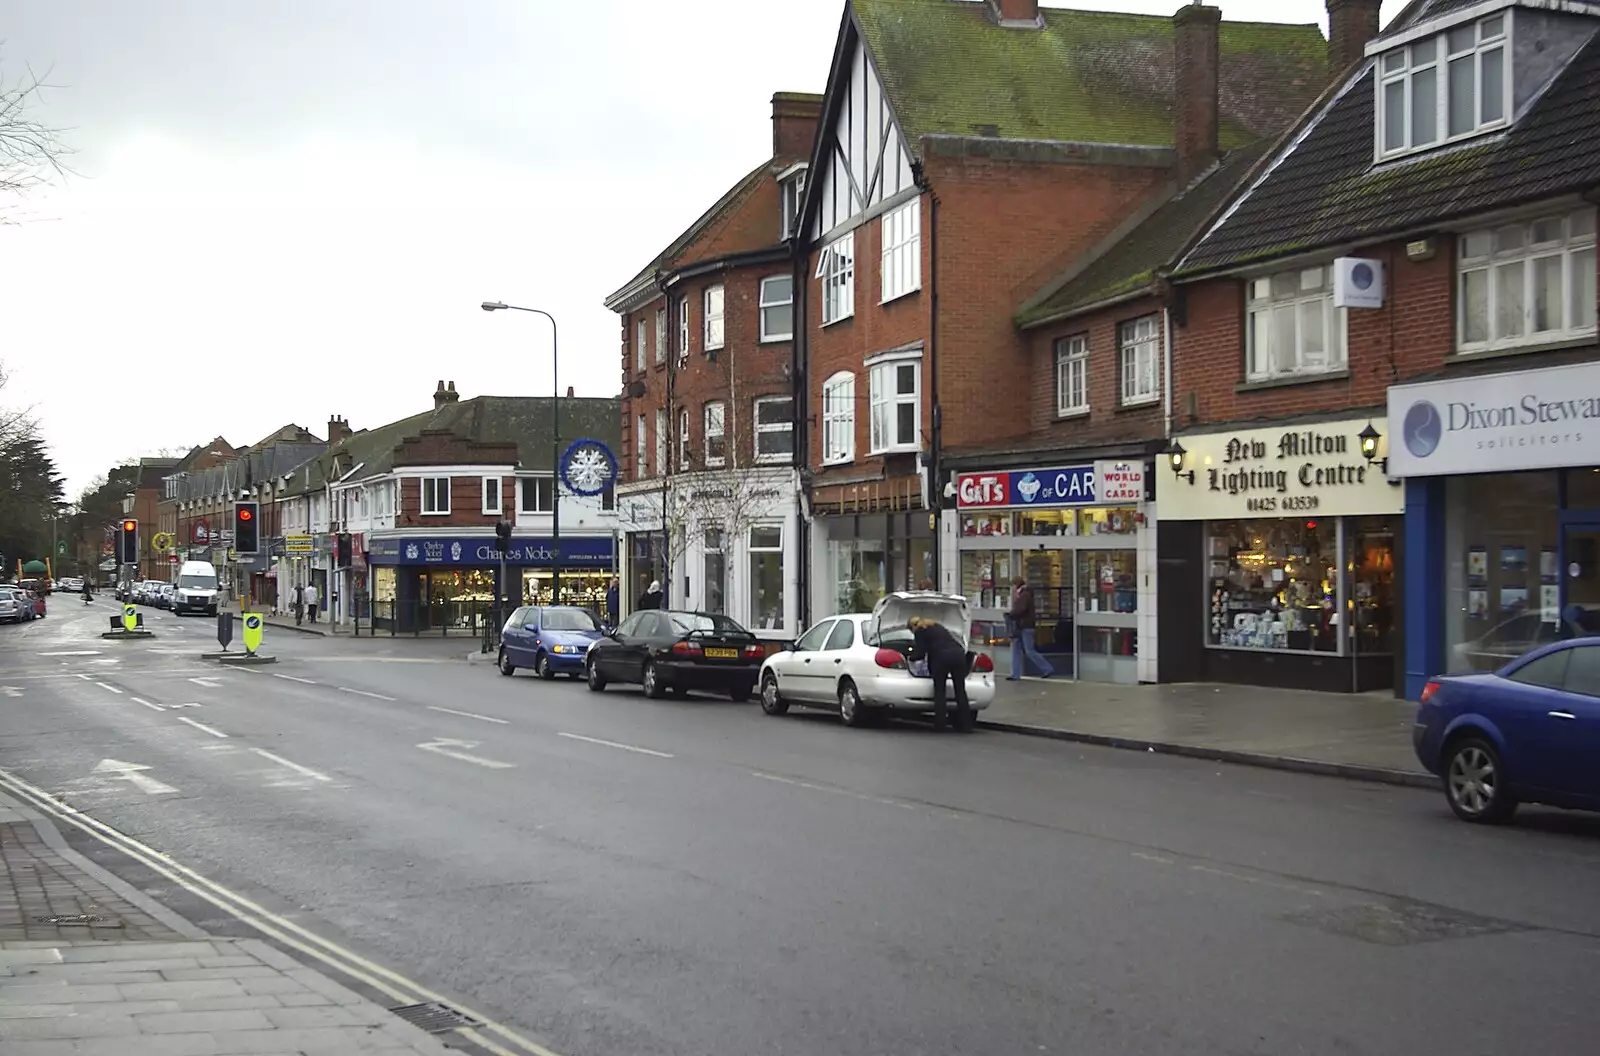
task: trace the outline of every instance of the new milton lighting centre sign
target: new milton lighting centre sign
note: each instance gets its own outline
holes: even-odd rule
[[[1386,432],[1390,472],[1398,476],[1432,476],[1572,467],[1600,466],[1600,363],[1588,363],[1392,387],[1388,391],[1388,424]]]
[[[1186,452],[1182,476],[1166,465],[1157,470],[1158,512],[1162,520],[1199,520],[1386,515],[1404,512],[1404,488],[1390,484],[1382,468],[1366,463],[1358,436],[1367,423],[1366,418],[1283,427],[1178,436]]]

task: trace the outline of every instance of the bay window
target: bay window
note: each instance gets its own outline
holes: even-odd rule
[[[897,451],[914,451],[920,448],[920,358],[910,359],[900,358],[874,364],[869,367],[870,451],[874,454]]]
[[[1160,358],[1158,316],[1150,315],[1119,324],[1118,330],[1119,342],[1120,403],[1125,406],[1154,402],[1159,396],[1158,374]]]
[[[1346,309],[1333,307],[1331,266],[1316,266],[1252,279],[1247,286],[1247,378],[1253,382],[1339,371],[1346,367]]]
[[[1463,353],[1593,336],[1596,331],[1596,216],[1594,208],[1587,208],[1461,235],[1458,252],[1458,347]]]
[[[855,407],[855,375],[847,371],[831,375],[824,384],[822,392],[823,422],[823,464],[847,463],[853,460],[855,431],[854,413]]]
[[[853,231],[820,250],[815,277],[822,281],[822,324],[827,325],[852,316],[854,308],[854,264]]]

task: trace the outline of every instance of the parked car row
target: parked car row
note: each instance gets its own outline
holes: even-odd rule
[[[871,612],[828,617],[807,630],[794,644],[775,649],[726,615],[691,611],[647,610],[632,613],[615,630],[605,631],[591,612],[578,608],[528,606],[517,609],[504,624],[497,665],[504,676],[526,667],[546,679],[583,677],[591,691],[599,692],[614,684],[637,684],[651,698],[701,691],[727,695],[740,703],[751,698],[759,687],[764,713],[783,716],[793,706],[835,712],[847,725],[858,726],[882,716],[930,714],[934,709],[933,683],[925,667],[906,658],[913,640],[908,621],[919,616],[941,623],[962,645],[970,645],[971,619],[967,601],[960,596],[929,591],[896,592],[881,599]],[[992,661],[977,654],[964,685],[974,712],[988,707],[996,692]]]
[[[18,623],[45,617],[47,608],[45,593],[33,591],[14,584],[0,584],[0,623]]]

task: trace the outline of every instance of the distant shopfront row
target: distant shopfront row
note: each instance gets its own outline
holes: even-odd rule
[[[1215,681],[1357,693],[1398,685],[1401,619],[1397,583],[1405,489],[1391,479],[1361,435],[1371,423],[1364,418],[1177,436],[1158,482],[1160,588],[1159,593],[1160,680],[1165,681]]]

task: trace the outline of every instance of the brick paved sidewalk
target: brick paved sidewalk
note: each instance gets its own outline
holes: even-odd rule
[[[205,1056],[246,1052],[262,1056],[334,1056],[373,1052],[439,1056],[457,1051],[365,998],[259,940],[210,937],[70,850],[53,829],[10,799],[0,795],[0,1052],[7,1056]]]

